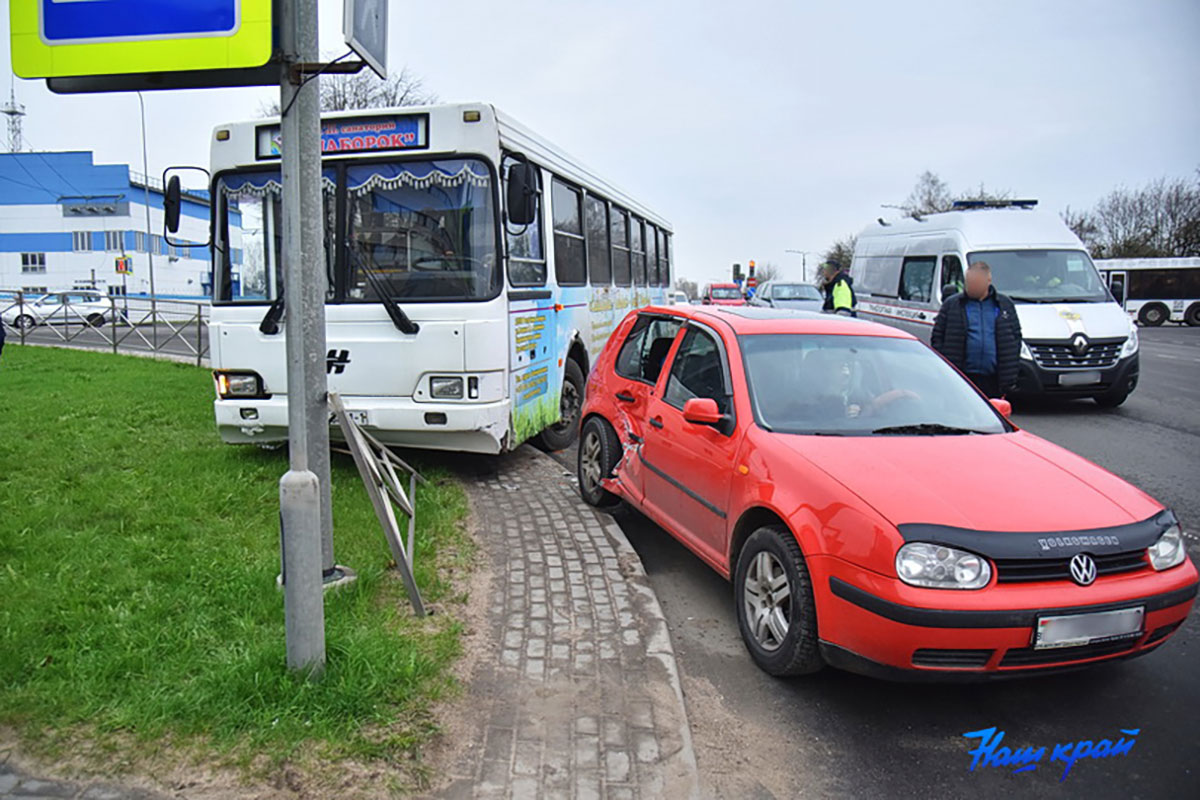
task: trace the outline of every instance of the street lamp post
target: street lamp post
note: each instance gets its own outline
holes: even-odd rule
[[[809,254],[816,254],[816,251],[806,251],[793,249],[789,249],[784,252],[802,255],[802,281],[807,282],[806,257]]]
[[[146,225],[145,241],[148,258],[148,266],[150,289],[152,334],[155,350],[157,350],[157,330],[156,297],[153,257],[153,246],[149,193],[148,151],[147,149],[144,100],[141,91],[137,92],[141,114],[141,132],[143,155],[143,178]]]

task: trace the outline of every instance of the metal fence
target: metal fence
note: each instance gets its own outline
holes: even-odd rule
[[[5,327],[8,343],[69,346],[86,349],[149,353],[177,360],[193,361],[202,366],[209,353],[209,327],[210,305],[207,301],[182,300],[142,296],[100,296],[78,291],[39,293],[0,290],[0,323]]]

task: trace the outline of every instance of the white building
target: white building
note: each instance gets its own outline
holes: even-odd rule
[[[212,268],[208,246],[170,246],[163,238],[162,189],[159,180],[131,172],[127,165],[95,165],[90,152],[0,153],[0,290],[20,290],[35,293],[93,286],[108,293],[149,294],[152,261],[157,295],[197,300],[212,296]],[[207,194],[184,194],[179,234],[170,237],[177,242],[200,243],[207,242],[210,210]],[[116,258],[127,255],[132,261],[132,274],[124,275],[116,273]],[[147,235],[146,195],[150,204],[150,231]],[[234,251],[234,264],[239,264],[241,253]]]

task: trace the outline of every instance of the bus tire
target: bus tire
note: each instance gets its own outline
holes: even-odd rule
[[[542,431],[532,442],[539,448],[547,452],[564,450],[572,445],[578,437],[586,383],[581,367],[574,359],[568,358],[564,365],[564,380],[560,396],[560,420]]]
[[[1184,320],[1187,325],[1194,327],[1200,327],[1200,302],[1193,303],[1193,304],[1186,310]]]
[[[1150,303],[1145,305],[1139,310],[1138,317],[1138,321],[1143,325],[1149,327],[1155,327],[1160,326],[1169,319],[1170,315],[1169,309],[1161,303]]]

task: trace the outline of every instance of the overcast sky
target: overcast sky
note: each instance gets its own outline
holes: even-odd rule
[[[1160,176],[1189,176],[1200,166],[1200,7],[1198,0],[956,0],[952,2],[777,2],[705,3],[656,0],[511,0],[505,3],[447,0],[433,3],[392,2],[389,62],[415,70],[444,101],[490,101],[552,140],[669,219],[676,230],[676,271],[698,281],[725,278],[733,261],[775,262],[787,277],[799,278],[800,258],[785,249],[818,251],[887,212],[880,204],[902,202],[922,170],[933,169],[956,190],[979,184],[1038,199],[1050,210],[1087,207],[1117,185],[1137,186]],[[128,163],[141,170],[137,96],[56,97],[41,82],[16,80],[17,97],[27,106],[25,136],[35,150],[92,149],[100,163]],[[172,164],[207,164],[210,130],[218,123],[255,116],[278,92],[265,88],[146,93],[150,173]],[[341,0],[320,0],[323,53],[341,54]],[[9,67],[7,16],[0,19],[0,62]]]

